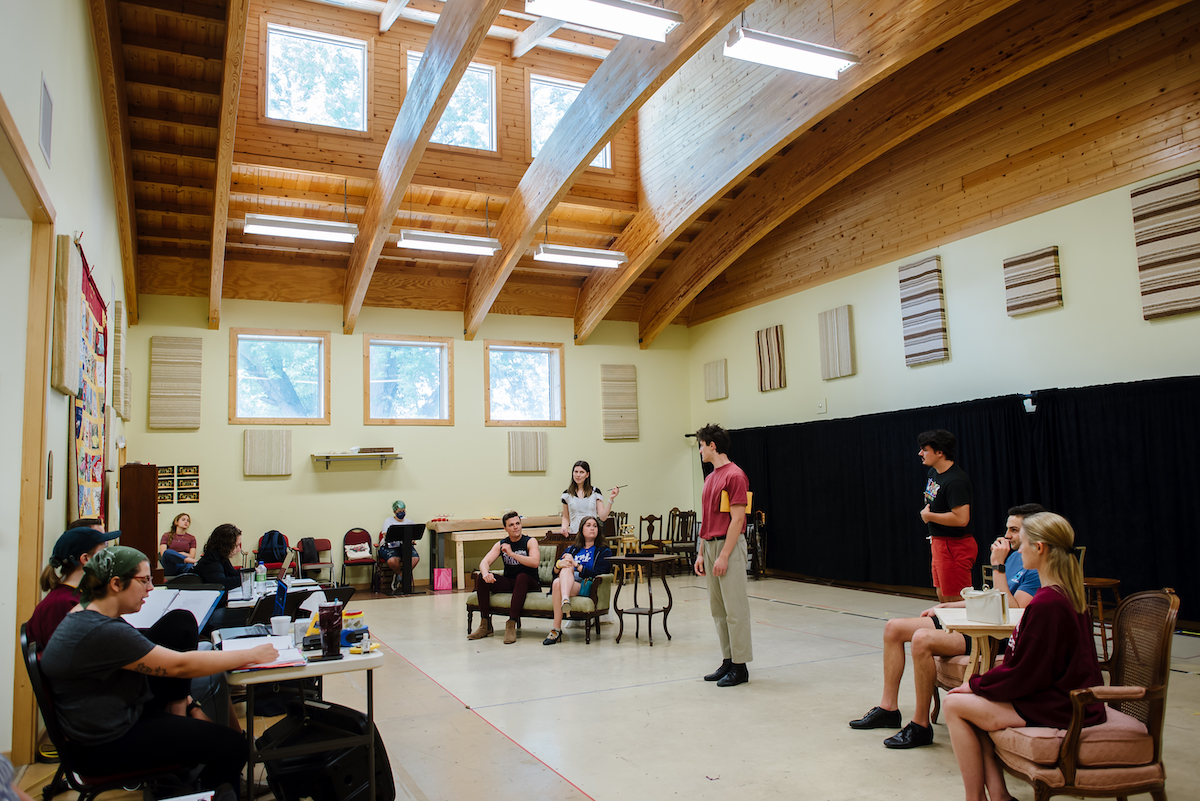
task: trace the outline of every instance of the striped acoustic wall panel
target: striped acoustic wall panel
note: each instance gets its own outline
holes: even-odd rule
[[[705,400],[710,401],[728,398],[727,383],[727,359],[722,359],[704,364]]]
[[[200,428],[201,393],[202,342],[201,338],[156,336],[151,338],[150,386],[148,427],[152,429],[196,429]]]
[[[69,235],[58,235],[56,239],[56,259],[53,314],[51,374],[51,387],[61,393],[74,396],[79,392],[83,306],[82,285],[82,260]]]
[[[906,365],[911,366],[948,359],[949,355],[947,325],[939,255],[921,261],[900,267],[899,274],[903,338]]]
[[[1144,319],[1151,320],[1200,310],[1200,172],[1194,171],[1131,191],[1138,268]]]
[[[244,476],[288,476],[292,474],[292,431],[287,429],[275,430],[253,430],[247,429],[244,433]]]
[[[508,431],[509,445],[509,472],[545,472],[547,468],[547,436],[545,431]]]
[[[600,368],[601,372],[602,436],[605,440],[637,439],[639,435],[637,397],[636,365],[624,365],[602,364]]]
[[[1007,312],[1010,317],[1062,306],[1063,300],[1057,246],[1051,246],[1037,251],[1005,259],[1003,263]]]
[[[123,400],[123,409],[121,415],[122,419],[126,421],[130,420],[132,416],[132,405],[131,401],[132,393],[132,374],[130,368],[123,369],[123,389],[124,393]]]
[[[111,403],[115,413],[125,421],[129,420],[128,388],[126,382],[128,370],[125,366],[126,356],[126,325],[123,301],[115,301],[113,317],[110,326],[112,365],[112,398]]]
[[[777,325],[756,332],[758,363],[758,373],[759,391],[763,392],[786,387],[783,336],[783,325]]]
[[[853,375],[855,372],[851,339],[850,318],[850,308],[848,304],[819,313],[819,337],[821,357],[821,374],[823,381]]]

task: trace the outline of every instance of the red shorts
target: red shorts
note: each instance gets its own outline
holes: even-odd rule
[[[973,586],[971,574],[978,554],[978,545],[973,536],[968,535],[960,538],[934,536],[931,540],[933,584],[943,596],[959,596],[961,588]]]

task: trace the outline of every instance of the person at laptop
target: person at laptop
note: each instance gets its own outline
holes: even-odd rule
[[[399,535],[393,536],[389,535],[390,527],[402,524],[406,515],[406,506],[402,500],[396,500],[392,505],[392,516],[385,520],[380,531],[378,556],[379,560],[385,562],[393,574],[391,585],[392,594],[398,593],[402,575],[401,559],[406,555],[402,553],[403,541]],[[408,556],[411,560],[411,567],[414,572],[420,560],[418,552],[414,544]]]
[[[205,790],[240,789],[240,772],[246,761],[245,738],[231,728],[180,714],[187,701],[191,677],[212,675],[276,659],[278,651],[269,644],[233,652],[195,650],[197,635],[195,620],[184,610],[169,611],[163,619],[176,614],[192,619],[190,632],[169,642],[141,633],[121,617],[140,610],[151,590],[150,564],[146,556],[134,548],[115,546],[100,552],[84,566],[80,604],[65,617],[42,654],[41,665],[57,710],[59,722],[70,739],[72,768],[87,774],[105,775],[163,768],[180,763],[203,766],[198,779]]]
[[[195,571],[205,583],[223,586],[228,592],[242,587],[242,572],[232,564],[232,558],[242,553],[242,531],[232,524],[227,523],[216,526],[205,544],[203,554],[197,563]],[[210,617],[206,631],[245,625],[250,609],[228,609],[226,596]]]

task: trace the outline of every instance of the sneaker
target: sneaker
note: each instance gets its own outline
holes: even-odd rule
[[[545,645],[549,645],[558,644],[562,639],[562,632],[558,629],[552,629],[549,635],[544,640],[542,644]]]
[[[467,636],[469,640],[475,640],[493,636],[494,632],[493,628],[489,620],[483,620],[477,628]]]
[[[391,583],[391,593],[394,594],[397,592],[400,587],[401,583],[401,576],[394,574]]]
[[[896,749],[907,749],[933,744],[934,734],[932,727],[922,726],[910,721],[910,723],[894,736],[885,739],[884,743],[886,747]]]
[[[517,634],[517,625],[515,620],[508,620],[505,627],[504,644],[512,644],[516,642]]]
[[[718,687],[729,687],[748,682],[749,678],[747,665],[743,664],[733,663],[729,671],[720,679],[716,682]]]
[[[861,718],[849,722],[849,726],[854,729],[867,729],[888,728],[899,729],[902,725],[902,717],[899,710],[885,710],[880,707],[876,706]]]
[[[724,677],[732,668],[733,663],[731,659],[724,659],[720,666],[713,672],[703,677],[705,681],[718,681]]]

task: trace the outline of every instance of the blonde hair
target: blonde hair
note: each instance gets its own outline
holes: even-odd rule
[[[1082,569],[1074,553],[1075,534],[1069,522],[1060,515],[1050,512],[1042,512],[1024,517],[1023,523],[1024,533],[1031,544],[1040,542],[1048,545],[1042,569],[1058,582],[1078,613],[1083,613],[1086,608],[1084,593]]]

